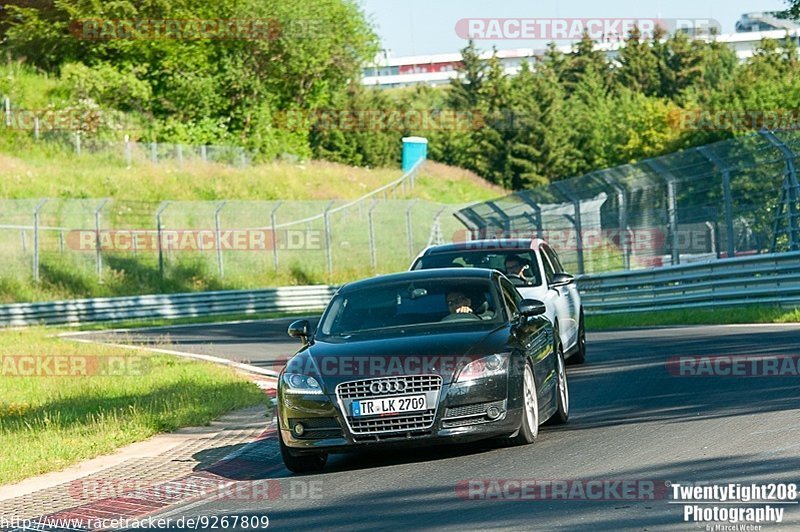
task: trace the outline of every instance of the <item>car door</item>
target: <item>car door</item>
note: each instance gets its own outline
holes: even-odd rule
[[[556,270],[550,257],[548,252],[550,251],[548,245],[542,244],[539,248],[539,255],[543,265],[545,280],[548,288],[546,297],[545,304],[554,309],[554,313],[558,326],[558,332],[563,348],[565,352],[571,348],[575,343],[577,336],[577,326],[572,315],[568,300],[566,296],[567,292],[566,287],[552,287],[553,277]]]
[[[563,319],[564,332],[561,336],[565,352],[570,350],[576,345],[578,338],[578,331],[580,308],[580,298],[577,288],[574,282],[564,286],[552,288],[557,292],[559,301],[557,305],[560,325]],[[566,273],[555,251],[547,245],[543,244],[541,250],[544,256],[550,264],[551,270],[555,273]]]
[[[544,411],[554,396],[553,387],[556,383],[556,360],[554,356],[548,356],[552,353],[553,337],[552,326],[542,316],[528,319],[518,325],[520,347],[524,350],[527,358],[531,361],[537,386],[537,394],[540,410]],[[518,306],[523,297],[512,283],[505,278],[500,278],[501,291],[511,320],[515,320],[519,318]]]

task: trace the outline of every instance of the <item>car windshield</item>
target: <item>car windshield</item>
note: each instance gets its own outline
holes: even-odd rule
[[[472,250],[471,249],[431,253],[420,258],[414,265],[413,269],[433,269],[451,267],[470,267],[499,270],[509,276],[514,284],[520,286],[539,286],[542,282],[534,251],[523,249],[500,250],[494,249],[489,250],[483,249]],[[517,277],[524,277],[523,283]]]
[[[455,327],[467,324],[496,323],[503,320],[503,314],[489,279],[446,278],[372,284],[363,288],[348,290],[337,295],[331,302],[322,319],[317,336],[349,336],[364,333],[435,325],[443,327]]]

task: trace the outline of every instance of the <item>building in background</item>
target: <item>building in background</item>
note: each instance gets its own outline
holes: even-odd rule
[[[743,14],[736,24],[735,29],[737,33],[759,32],[777,30],[795,30],[800,29],[800,24],[794,20],[780,17],[778,12],[755,12]]]
[[[457,69],[461,62],[461,53],[453,53],[399,57],[392,57],[388,51],[375,58],[374,62],[363,69],[362,83],[367,86],[376,86],[382,88],[400,87],[421,84],[432,86],[446,85],[458,75]],[[788,36],[800,45],[800,23],[785,19],[780,19],[773,13],[747,13],[736,24],[736,33],[719,35],[705,35],[689,36],[694,39],[713,40],[726,43],[735,51],[740,62],[750,58],[762,39],[782,40]],[[524,60],[533,65],[547,51],[543,48],[517,48],[497,51],[497,55],[507,75],[514,75],[518,73]],[[603,51],[611,62],[615,61],[622,43],[618,41],[596,43],[595,49]],[[556,47],[562,53],[569,53],[572,49],[572,45],[568,44]],[[491,57],[493,51],[485,51],[481,56],[487,59]]]

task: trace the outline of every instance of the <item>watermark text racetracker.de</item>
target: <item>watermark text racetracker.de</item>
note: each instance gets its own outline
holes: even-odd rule
[[[24,519],[18,518],[6,518],[0,514],[0,529],[5,530],[18,529],[27,530],[177,530],[267,530],[271,522],[267,514],[220,514],[172,517],[146,516],[140,518],[130,517],[83,517],[72,515],[62,517],[58,515]]]
[[[5,377],[86,377],[109,376],[143,376],[149,371],[149,358],[135,355],[116,356],[72,355],[0,355],[0,376]]]
[[[772,131],[795,131],[800,130],[800,110],[796,109],[690,109],[672,111],[667,118],[668,124],[674,129],[681,131],[759,131],[764,129]]]
[[[68,491],[71,498],[80,502],[102,499],[123,497],[134,498],[145,498],[151,500],[175,500],[200,498],[210,501],[258,502],[280,500],[319,500],[324,498],[324,480],[289,479],[232,480],[225,478],[192,476],[154,485],[143,479],[118,479],[86,478],[73,481],[69,484]]]
[[[643,501],[662,500],[668,498],[666,483],[660,480],[638,479],[527,479],[523,478],[513,479],[486,478],[482,479],[467,479],[459,481],[455,486],[456,496],[463,500],[536,501]]]
[[[645,18],[466,18],[456,21],[455,32],[461,38],[467,40],[514,40],[579,41],[586,33],[593,41],[617,41],[625,38],[636,28],[644,39],[653,39],[657,28],[672,33],[678,31],[689,31],[696,35],[717,32],[721,29],[720,23],[713,19]]]
[[[296,19],[285,21],[274,19],[240,18],[196,19],[154,19],[139,18],[135,19],[77,19],[70,22],[69,29],[70,33],[75,39],[93,41],[126,40],[148,41],[163,40],[173,40],[190,41],[202,40],[273,41],[280,38],[303,39],[318,38],[330,32],[331,26],[321,19]]]
[[[751,355],[745,354],[731,354],[729,355],[690,355],[670,357],[666,363],[667,371],[673,376],[682,377],[800,377],[800,355],[766,354]]]
[[[106,251],[131,252],[156,252],[160,249],[174,251],[269,251],[276,248],[282,250],[322,250],[322,232],[317,230],[278,230],[274,232],[268,229],[226,229],[217,231],[212,229],[164,229],[160,231],[148,229],[89,230],[69,230],[65,239],[69,249],[85,252]]]
[[[747,484],[733,483],[724,484],[694,485],[689,483],[667,482],[670,492],[670,504],[681,505],[683,522],[706,523],[706,530],[720,531],[749,530],[755,531],[760,530],[762,525],[780,523],[784,521],[787,508],[796,508],[798,501],[797,485],[792,483]]]

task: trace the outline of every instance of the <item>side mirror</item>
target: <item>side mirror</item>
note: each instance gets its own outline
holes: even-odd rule
[[[308,343],[309,329],[309,322],[306,320],[297,320],[290,324],[287,332],[290,337],[295,338],[300,338],[304,344]]]
[[[556,273],[553,275],[553,279],[549,286],[551,288],[559,287],[568,285],[574,282],[574,278],[572,275],[565,273]]]
[[[538,300],[532,299],[522,299],[518,305],[519,314],[525,317],[532,317],[544,314],[546,311],[546,307],[544,303]]]

